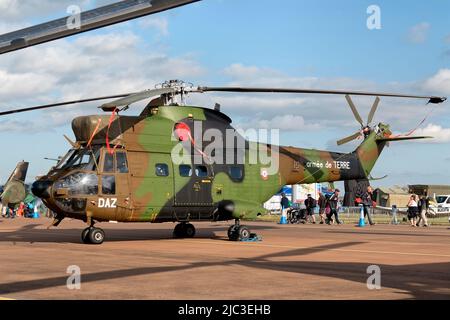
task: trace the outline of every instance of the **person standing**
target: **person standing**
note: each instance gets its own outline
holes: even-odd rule
[[[417,198],[415,195],[411,195],[410,199],[407,205],[408,209],[408,217],[410,221],[412,227],[416,227],[416,220],[418,213],[418,207]]]
[[[392,205],[392,207],[391,211],[392,215],[391,224],[397,225],[399,224],[398,221],[397,216],[398,210],[397,205]]]
[[[291,204],[289,200],[284,193],[281,194],[282,197],[280,202],[281,206],[281,208],[282,220],[286,219],[287,221],[287,217],[289,209],[291,206]]]
[[[307,218],[306,216],[306,220],[307,222],[310,217],[313,224],[315,224],[316,223],[314,211],[316,206],[317,206],[317,201],[313,198],[311,194],[309,194],[308,193],[307,198],[304,203],[306,208]]]
[[[340,190],[338,189],[337,188],[328,200],[328,205],[330,209],[330,213],[329,214],[327,224],[331,224],[329,223],[333,221],[333,214],[334,216],[337,224],[342,224],[342,223],[339,219],[339,212],[338,214],[339,206],[339,196]]]
[[[419,218],[416,224],[419,228],[422,221],[423,223],[423,227],[428,227],[428,221],[426,215],[428,212],[430,204],[429,198],[422,196],[418,203]]]
[[[320,191],[319,193],[319,197],[318,202],[319,210],[320,224],[324,224],[325,222],[325,211],[327,199],[326,198]]]
[[[365,219],[367,216],[370,225],[374,225],[375,223],[373,222],[371,213],[374,200],[373,191],[372,187],[368,186],[366,191],[364,192],[362,198],[362,202],[364,211],[364,215]]]

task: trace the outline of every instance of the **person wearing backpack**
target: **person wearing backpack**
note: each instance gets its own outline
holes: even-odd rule
[[[306,214],[307,214],[306,218],[307,222],[310,217],[313,224],[315,224],[316,223],[314,211],[316,206],[317,206],[317,201],[313,198],[311,194],[309,194],[308,193],[307,198],[304,203],[306,208]]]

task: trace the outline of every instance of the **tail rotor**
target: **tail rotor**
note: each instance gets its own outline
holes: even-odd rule
[[[342,145],[350,142],[354,140],[358,139],[363,136],[367,136],[371,131],[371,125],[381,99],[377,96],[369,113],[368,118],[365,125],[364,122],[356,107],[351,98],[350,95],[346,95],[345,97],[350,107],[357,122],[361,125],[361,129],[357,132],[349,136],[344,138],[337,141],[337,145]]]

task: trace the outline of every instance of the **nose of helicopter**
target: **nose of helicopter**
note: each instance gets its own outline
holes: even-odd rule
[[[50,188],[53,182],[44,180],[38,180],[40,181],[35,181],[32,185],[31,190],[33,194],[37,197],[42,198],[49,198],[50,196]]]

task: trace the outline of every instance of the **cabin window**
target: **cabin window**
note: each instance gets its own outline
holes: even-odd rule
[[[118,173],[128,173],[128,167],[126,153],[122,152],[117,152],[116,155],[116,169]]]
[[[192,167],[189,165],[180,165],[179,168],[179,173],[181,177],[191,177],[192,175]]]
[[[169,169],[167,164],[160,163],[155,165],[155,174],[158,176],[164,177],[169,176]]]
[[[230,166],[228,171],[230,176],[233,181],[242,181],[243,177],[243,168],[239,166]]]
[[[114,172],[114,158],[112,153],[111,155],[108,151],[106,154],[105,152],[105,157],[104,161],[103,172]]]
[[[115,176],[113,175],[104,175],[106,176],[102,176],[102,194],[107,195],[113,195],[116,193],[116,189]]]
[[[196,166],[195,171],[197,177],[207,177],[208,175],[208,171],[206,167],[207,166]]]

